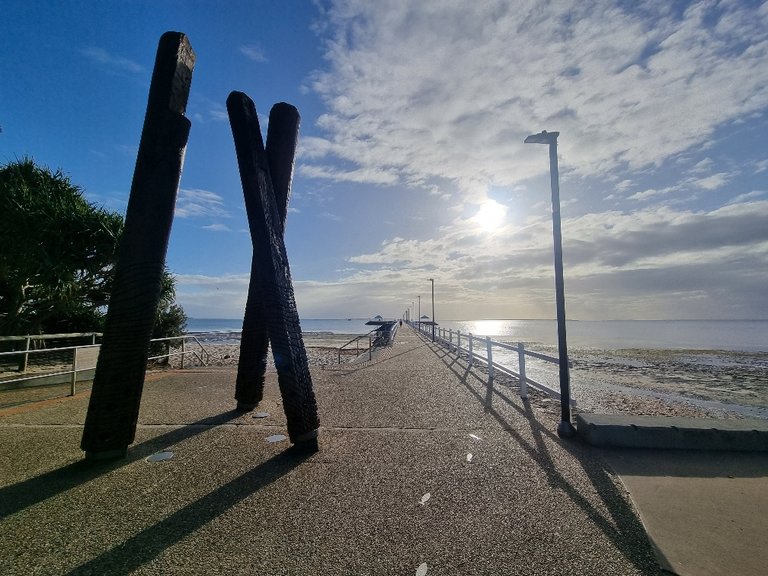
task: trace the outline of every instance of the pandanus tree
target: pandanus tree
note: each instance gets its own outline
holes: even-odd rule
[[[0,258],[0,334],[34,334],[48,332],[98,330],[109,295],[111,275],[117,245],[123,226],[122,216],[90,204],[79,189],[63,173],[36,166],[31,159],[23,159],[0,168]]]
[[[103,330],[104,315],[110,296],[118,245],[123,229],[123,216],[88,202],[80,188],[61,172],[38,166],[30,159],[23,159],[0,167],[0,301],[0,335],[11,335],[95,331]],[[187,321],[183,311],[175,302],[175,280],[166,269],[163,279],[162,294],[154,333],[155,337],[179,335]]]

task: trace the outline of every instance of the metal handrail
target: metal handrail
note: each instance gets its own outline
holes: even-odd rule
[[[358,336],[341,346],[338,350],[338,354],[337,363],[341,365],[341,356],[342,350],[353,343],[357,344],[356,345],[356,351],[357,356],[360,356],[359,342],[361,339],[368,338],[368,347],[362,352],[364,353],[367,351],[369,355],[369,361],[372,357],[373,341],[372,334],[378,330],[375,329],[366,334]]]
[[[184,354],[190,354],[197,358],[202,366],[207,366],[210,359],[210,354],[195,335],[183,335],[182,336],[159,338],[150,340],[150,342],[158,342],[169,341],[168,351],[166,354],[149,357],[148,360],[153,360],[163,358],[170,358],[172,356],[181,356],[181,368],[184,369]],[[170,340],[181,340],[181,352],[170,353]],[[188,339],[193,342],[200,348],[199,352],[186,350],[185,345]]]
[[[495,378],[495,370],[517,379],[520,383],[520,397],[527,398],[527,385],[557,399],[561,398],[560,391],[532,379],[526,374],[525,358],[529,356],[550,363],[559,364],[559,358],[526,349],[523,343],[512,344],[491,340],[490,336],[476,336],[471,333],[463,334],[459,331],[447,330],[443,328],[439,328],[435,336],[435,342],[445,347],[459,355],[463,353],[467,355],[469,366],[473,365],[474,361],[478,361],[485,365],[488,371],[489,380]],[[518,354],[518,371],[494,361],[493,356],[493,346],[519,353]],[[479,339],[486,347],[486,357],[474,352],[473,345]],[[462,334],[468,338],[468,347],[464,348],[461,344]],[[431,332],[422,328],[419,332],[423,335],[431,339]],[[575,398],[568,399],[572,405],[576,404]],[[410,325],[418,330],[412,321]],[[457,338],[454,343],[454,334]],[[572,367],[570,360],[568,365]]]
[[[74,396],[78,373],[94,370],[96,366],[78,367],[78,352],[85,349],[101,348],[99,344],[89,344],[91,345],[72,346],[31,350],[23,350],[4,352],[0,352],[0,358],[5,357],[24,355],[25,359],[23,367],[25,372],[27,364],[26,359],[31,354],[54,354],[73,351],[72,369],[48,372],[17,378],[0,380],[3,386],[59,376],[71,375],[70,387],[70,395]],[[160,342],[169,342],[166,354],[151,356],[147,360],[154,360],[176,356],[181,356],[181,368],[184,369],[184,359],[186,355],[190,355],[197,359],[202,366],[206,366],[210,359],[210,354],[195,336],[185,335],[181,336],[152,339],[149,343]],[[170,342],[176,340],[181,340],[181,350],[177,352],[170,352]],[[59,339],[66,337],[81,337],[89,334],[68,334],[54,335]],[[185,348],[188,341],[195,343],[200,350],[189,350]],[[37,338],[37,336],[5,337],[7,339],[23,340],[27,338]],[[50,340],[52,335],[46,335]]]
[[[378,346],[386,346],[390,345],[397,331],[398,323],[394,321],[391,326],[383,325],[376,328],[364,335],[358,336],[349,341],[338,349],[338,354],[337,363],[341,365],[341,353],[345,348],[353,343],[356,343],[356,353],[358,357],[361,356],[359,348],[359,341],[367,337],[368,339],[368,347],[362,353],[368,352],[368,359],[372,360],[372,353],[374,348]]]
[[[18,336],[0,336],[0,342],[7,341],[39,340],[59,339],[68,338],[76,338],[90,336],[94,337],[103,335],[99,332],[86,332],[84,333],[73,333],[51,334],[30,335]]]
[[[96,338],[102,336],[102,333],[96,332],[87,332],[83,333],[42,334],[36,335],[10,336],[0,336],[0,342],[12,342],[25,341],[25,347],[23,351],[11,351],[18,352],[18,355],[23,355],[20,364],[20,371],[25,372],[29,359],[29,353],[32,349],[30,347],[33,342],[57,339],[70,339],[87,337],[91,337],[91,343],[96,345]]]

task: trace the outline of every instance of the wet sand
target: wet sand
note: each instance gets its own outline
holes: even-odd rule
[[[572,388],[582,410],[593,412],[608,413],[629,412],[640,415],[670,415],[679,416],[733,418],[749,417],[768,418],[768,353],[701,350],[673,350],[639,349],[612,350],[576,349],[568,352],[574,367],[571,371]]]

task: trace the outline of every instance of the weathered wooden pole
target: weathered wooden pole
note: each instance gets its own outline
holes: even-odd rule
[[[167,31],[160,39],[149,93],[148,102],[116,267],[114,282],[81,445],[88,459],[106,459],[126,456],[128,445],[134,441],[152,330],[156,319],[167,247],[191,121],[184,117],[191,83],[195,55],[185,34]]]
[[[227,107],[235,144],[254,252],[251,282],[254,296],[261,305],[260,313],[266,322],[278,376],[278,382],[286,415],[289,438],[299,448],[316,450],[319,419],[306,353],[303,341],[284,241],[280,214],[271,179],[269,162],[264,147],[255,106],[248,96],[240,92],[232,92],[227,99]]]
[[[264,381],[267,363],[269,338],[266,319],[264,315],[261,296],[258,292],[258,283],[254,280],[255,270],[258,265],[255,249],[251,265],[251,278],[243,323],[235,395],[238,409],[247,411],[255,408],[263,397]],[[289,104],[279,103],[274,105],[270,113],[266,147],[266,153],[278,214],[280,234],[284,234],[285,223],[289,199],[300,120],[298,110]]]

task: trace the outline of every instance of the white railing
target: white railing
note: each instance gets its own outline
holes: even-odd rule
[[[435,327],[435,342],[460,357],[465,356],[469,366],[473,366],[475,362],[479,362],[486,367],[489,380],[495,378],[497,371],[513,378],[519,382],[519,395],[523,398],[527,398],[527,387],[529,386],[559,400],[561,395],[559,390],[532,379],[526,372],[526,356],[549,363],[559,365],[559,358],[526,349],[522,342],[511,344],[492,340],[489,336],[476,336],[470,333]],[[495,348],[516,352],[517,362],[517,370],[495,361],[493,352]],[[432,326],[421,326],[421,332],[424,337],[432,339]],[[477,353],[476,349],[478,344],[485,349],[485,355]],[[576,401],[571,397],[570,404],[575,405]],[[412,326],[418,329],[417,323],[413,322]]]
[[[29,353],[33,342],[43,342],[46,340],[57,340],[81,338],[91,338],[91,344],[96,344],[97,340],[103,334],[96,332],[89,332],[85,333],[48,334],[35,335],[15,336],[0,336],[0,342],[24,342],[24,351],[12,352],[21,357],[19,364],[19,370],[25,373],[29,359]]]
[[[60,335],[1,337],[0,341],[26,341],[25,350],[0,352],[0,359],[16,356],[24,356],[19,364],[18,372],[26,375],[29,365],[29,356],[34,355],[58,355],[71,353],[71,364],[67,361],[58,362],[58,367],[51,370],[10,379],[0,378],[0,390],[29,386],[39,386],[70,383],[70,396],[75,396],[77,380],[91,380],[95,371],[101,344],[95,344],[50,348],[30,349],[29,341],[72,338],[87,336],[84,334],[58,334]],[[210,354],[195,336],[186,335],[182,336],[152,339],[150,343],[167,342],[166,353],[149,357],[148,360],[155,360],[177,356],[181,356],[181,369],[185,364],[185,356],[192,356],[203,366],[207,365]],[[172,341],[179,341],[178,351],[172,351]],[[86,334],[94,339],[102,334]],[[61,369],[61,366],[71,366],[67,369]],[[192,348],[187,347],[191,344]]]

